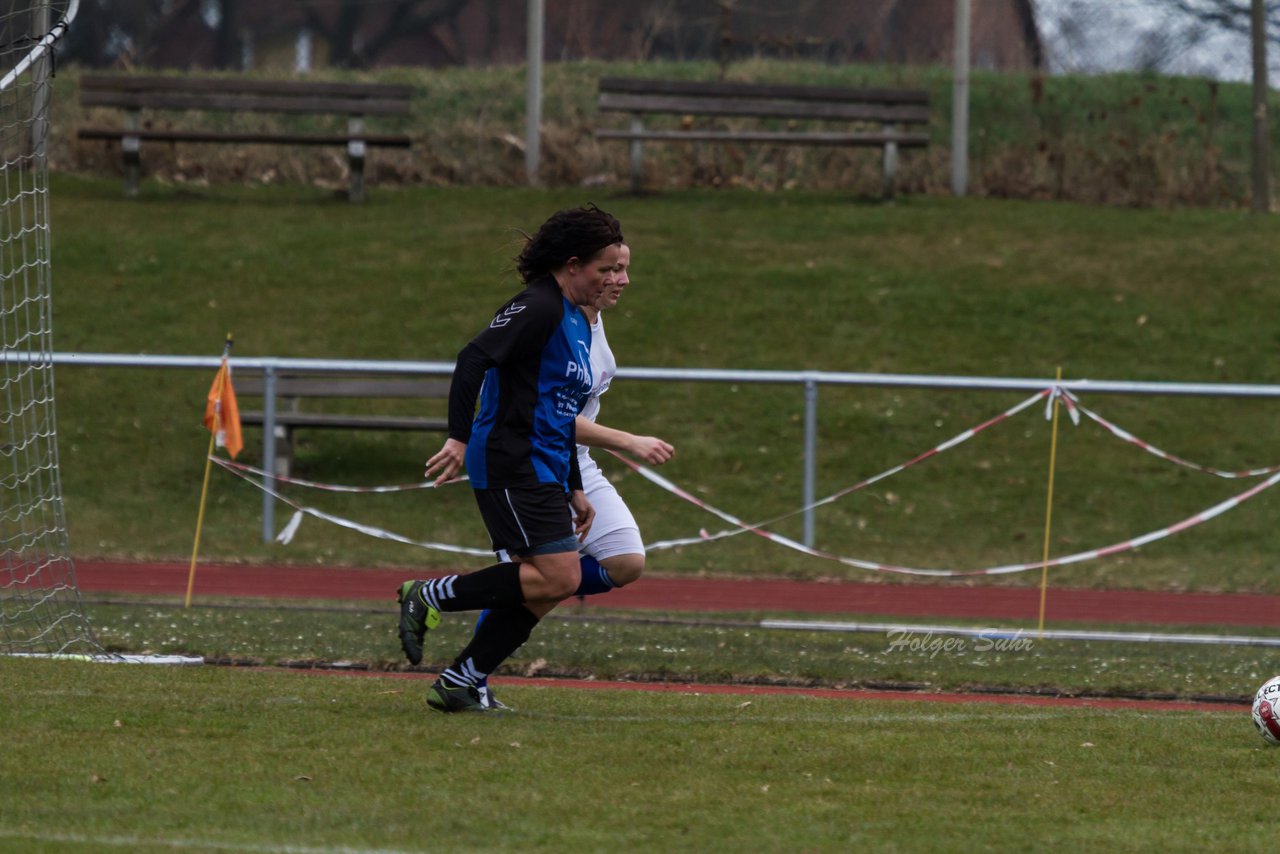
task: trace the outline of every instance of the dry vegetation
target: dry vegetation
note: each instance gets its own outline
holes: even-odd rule
[[[1195,79],[1121,75],[1092,78],[1047,78],[1031,75],[975,74],[972,98],[970,190],[972,195],[1142,206],[1236,206],[1247,202],[1249,105],[1246,87]],[[369,180],[374,184],[514,186],[524,184],[523,75],[520,68],[442,70],[408,69],[378,74],[378,79],[410,83],[421,89],[409,122],[387,130],[408,130],[417,140],[412,150],[376,150],[369,159]],[[650,144],[646,151],[649,186],[655,190],[700,186],[745,186],[771,192],[797,188],[840,190],[871,197],[880,191],[879,150],[700,144]],[[717,69],[710,65],[626,66],[579,63],[550,65],[545,79],[542,182],[554,186],[626,186],[627,145],[596,141],[593,129],[625,119],[594,112],[595,81],[603,74],[714,77]],[[346,183],[345,155],[335,148],[148,144],[143,151],[144,174],[165,183],[306,183],[339,189]],[[943,69],[875,69],[756,61],[734,66],[730,79],[832,84],[919,87],[932,91],[934,144],[926,151],[905,152],[900,161],[899,188],[910,194],[950,193],[949,79]],[[74,129],[87,122],[119,121],[109,112],[87,116],[76,103],[76,69],[60,74],[56,137],[52,150],[53,168],[95,175],[117,174],[121,169],[118,145],[74,140]],[[156,126],[183,126],[216,119],[187,115],[147,116]],[[236,125],[276,126],[273,116],[237,116]]]

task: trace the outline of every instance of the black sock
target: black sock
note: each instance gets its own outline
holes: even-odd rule
[[[439,611],[446,612],[503,608],[522,604],[524,600],[519,574],[519,564],[511,562],[497,564],[465,575],[453,575],[426,581],[420,589],[421,598],[428,605]]]
[[[441,673],[441,679],[448,685],[473,687],[491,673],[525,643],[540,619],[522,604],[516,606],[492,610],[451,666]]]

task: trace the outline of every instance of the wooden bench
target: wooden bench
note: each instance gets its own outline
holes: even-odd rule
[[[640,192],[643,182],[643,142],[648,141],[677,142],[733,142],[778,145],[812,145],[878,147],[883,151],[884,194],[888,199],[893,196],[899,148],[922,148],[929,144],[929,94],[922,90],[852,89],[833,87],[621,78],[603,78],[598,82],[598,111],[628,113],[632,116],[629,129],[598,129],[595,134],[598,139],[630,141],[631,190]],[[696,117],[740,118],[772,121],[771,125],[742,128],[724,126],[694,127]],[[681,120],[664,127],[646,127],[645,115],[662,114],[681,116]],[[823,123],[822,128],[799,128],[798,122]],[[831,123],[842,123],[842,129],[829,129]]]
[[[435,416],[383,414],[367,411],[358,412],[310,411],[302,409],[302,402],[309,399],[391,400],[395,399],[448,400],[450,378],[426,379],[406,376],[294,375],[278,375],[275,380],[275,473],[287,477],[292,469],[294,432],[298,429],[338,429],[448,432],[447,415]],[[235,385],[238,398],[261,397],[265,392],[265,381],[261,374],[236,372]],[[249,426],[265,426],[264,410],[240,410],[241,424]]]
[[[123,152],[125,192],[129,197],[137,195],[142,141],[292,145],[337,145],[346,147],[350,176],[349,200],[356,202],[365,200],[364,167],[368,147],[410,147],[412,140],[407,134],[369,133],[364,126],[368,117],[408,117],[412,88],[406,85],[220,78],[85,75],[81,80],[80,104],[85,108],[112,108],[126,110],[124,127],[85,126],[78,131],[79,139],[119,141]],[[156,113],[177,112],[250,112],[345,117],[347,125],[324,132],[248,131],[200,127],[200,122],[184,118],[179,128],[170,120],[161,123]]]

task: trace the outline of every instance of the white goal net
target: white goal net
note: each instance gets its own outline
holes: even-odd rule
[[[51,339],[49,198],[47,152],[54,46],[74,17],[79,0],[0,0],[0,173],[0,470],[0,638],[0,654],[83,654],[100,652],[81,604],[67,538],[58,463]]]

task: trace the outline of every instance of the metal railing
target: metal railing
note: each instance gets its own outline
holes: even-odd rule
[[[620,379],[672,382],[770,383],[802,386],[804,400],[803,457],[803,543],[811,547],[814,541],[814,505],[816,482],[818,391],[820,385],[1034,392],[1057,386],[1072,392],[1242,398],[1280,398],[1280,385],[1264,384],[1115,381],[1079,379],[977,377],[814,371],[622,367],[617,372]],[[276,380],[281,374],[338,373],[430,376],[452,376],[453,362],[312,359],[306,358],[248,357],[232,359],[233,371],[261,373],[264,382],[262,459],[266,470],[272,471],[276,454]],[[56,366],[76,366],[216,370],[222,362],[219,356],[136,355],[92,353],[52,353],[49,360]],[[262,517],[262,541],[269,542],[274,536],[274,498],[264,491]],[[6,359],[39,360],[39,355],[6,354]],[[268,477],[267,488],[274,488],[274,478]]]

